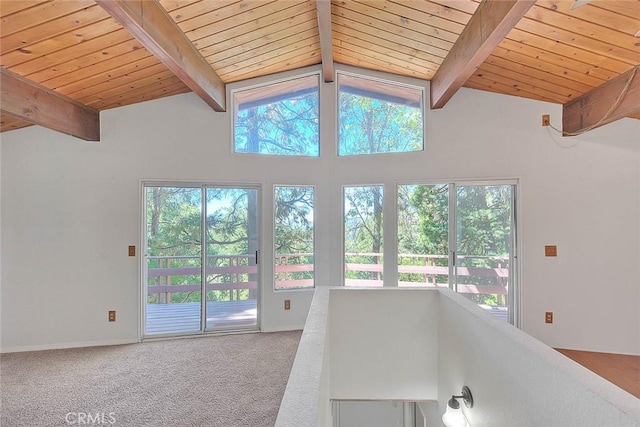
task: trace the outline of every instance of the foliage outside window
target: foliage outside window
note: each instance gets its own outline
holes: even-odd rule
[[[397,193],[398,209],[397,214],[398,262],[398,286],[412,285],[441,286],[448,284],[448,240],[449,236],[448,215],[449,185],[399,185]]]
[[[319,75],[314,75],[239,91],[233,92],[234,118],[234,152],[291,156],[319,156]]]
[[[147,239],[147,269],[164,269],[177,268],[190,269],[191,274],[185,274],[172,277],[171,285],[176,286],[176,290],[188,289],[190,285],[201,283],[200,266],[201,268],[202,193],[201,188],[159,187],[146,187],[145,192]],[[149,292],[147,299],[147,304],[167,303],[200,302],[201,296],[199,291],[174,292],[169,294],[165,293],[153,292],[154,286],[168,285],[167,278],[159,275],[148,277]]]
[[[424,145],[423,90],[415,88],[338,73],[338,121],[339,137],[338,152],[340,156],[381,153],[391,153],[421,151]]]
[[[383,286],[383,186],[363,186],[361,187],[344,187],[344,278],[346,286]]]
[[[309,186],[275,186],[274,191],[275,215],[275,227],[274,231],[275,255],[274,265],[275,277],[275,289],[308,288],[314,287],[314,188]]]
[[[466,285],[489,288],[495,286],[509,289],[509,255],[511,251],[511,217],[512,195],[513,187],[509,185],[469,185],[456,187],[456,231],[457,253],[457,284],[459,292]],[[507,306],[506,293],[496,294],[479,294],[465,293],[466,297],[479,304],[492,307],[503,307]]]
[[[511,250],[511,208],[513,187],[509,185],[459,185],[448,184],[426,185],[398,185],[398,213],[397,222],[398,252],[398,286],[416,285],[433,286],[448,286],[455,280],[449,276],[449,229],[455,230],[454,248],[456,260],[455,289],[474,302],[485,307],[506,308],[506,296],[509,285],[509,257]],[[455,210],[456,224],[449,224],[449,207],[450,192],[455,190],[455,205],[450,207]]]

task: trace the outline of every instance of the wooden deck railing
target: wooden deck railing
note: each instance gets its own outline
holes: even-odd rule
[[[148,261],[151,266],[147,269],[148,283],[147,292],[148,296],[157,295],[157,303],[170,303],[172,293],[186,293],[200,292],[201,258],[193,256],[149,256]],[[458,282],[457,289],[459,293],[497,295],[499,304],[506,302],[504,297],[507,293],[509,276],[508,259],[499,257],[460,256],[457,270]],[[228,291],[228,300],[241,299],[241,291],[248,290],[250,296],[255,295],[257,286],[255,256],[251,255],[215,255],[207,258],[206,277],[206,291]],[[398,268],[399,286],[419,285],[432,286],[447,286],[449,279],[448,259],[446,255],[432,255],[400,254]],[[307,253],[277,255],[274,268],[277,289],[289,288],[308,287],[313,285],[313,279],[308,277],[314,273],[313,254]],[[347,260],[355,261],[345,263],[346,286],[382,286],[383,259],[382,254],[372,253],[346,253]],[[174,283],[177,277],[187,277],[187,283]],[[464,266],[479,262],[490,267]]]

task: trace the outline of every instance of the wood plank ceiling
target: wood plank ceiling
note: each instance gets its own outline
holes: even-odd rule
[[[182,80],[135,38],[102,7],[92,0],[0,0],[0,65],[5,69],[97,111],[191,91]],[[623,75],[634,79],[631,92],[635,93],[638,79],[633,71],[640,63],[640,0],[595,0],[573,9],[571,0],[538,0],[515,25],[464,83],[465,87],[563,104]],[[206,0],[158,0],[160,4],[224,83],[228,83],[322,63],[322,52],[315,0],[254,0],[232,1]],[[479,6],[475,0],[332,0],[329,39],[334,62],[429,80],[433,78]],[[32,124],[2,113],[0,132],[17,129]],[[624,114],[639,117],[640,111],[631,107]]]

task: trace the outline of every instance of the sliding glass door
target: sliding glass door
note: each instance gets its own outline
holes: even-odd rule
[[[479,185],[455,185],[455,243],[452,253],[454,273],[454,290],[502,319],[513,322],[514,317],[512,299],[513,288],[511,282],[515,276],[511,272],[514,260],[515,237],[514,230],[514,185]]]
[[[509,183],[459,183],[399,185],[397,193],[398,249],[398,286],[447,286],[459,293],[493,314],[512,323],[516,324],[515,271],[516,263],[515,184]]]
[[[145,223],[145,261],[143,270],[144,300],[144,335],[186,334],[220,330],[257,328],[257,315],[259,280],[258,264],[259,230],[258,225],[259,187],[160,185],[154,183],[144,185]]]
[[[258,189],[254,188],[206,187],[206,225],[204,239],[206,243],[206,321],[205,330],[214,330],[243,327],[253,327],[257,326],[258,274],[259,249],[258,234]]]

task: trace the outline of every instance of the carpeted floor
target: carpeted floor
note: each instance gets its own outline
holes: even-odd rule
[[[161,341],[130,345],[4,354],[0,358],[0,425],[4,427],[37,426],[102,425],[135,427],[158,426],[270,427],[274,424],[300,338],[301,331],[245,334]]]

